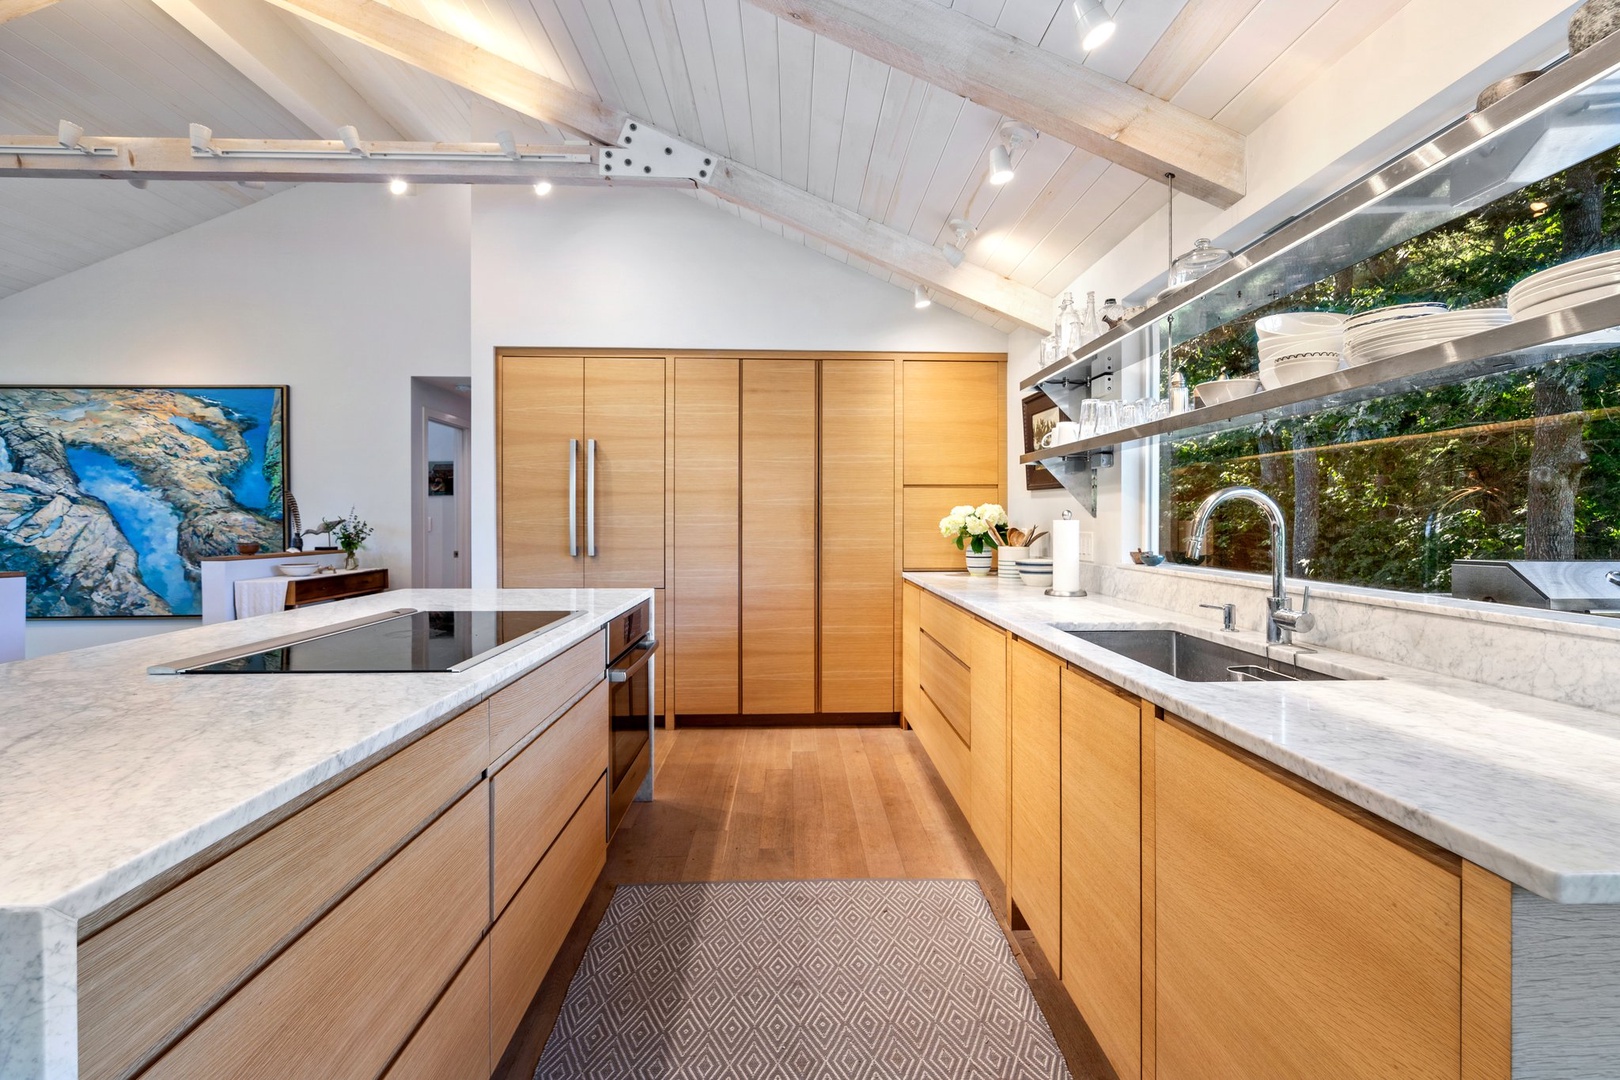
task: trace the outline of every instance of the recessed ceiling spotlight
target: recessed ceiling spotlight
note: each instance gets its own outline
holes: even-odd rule
[[[1089,53],[1106,43],[1114,34],[1117,28],[1115,21],[1107,12],[1101,0],[1075,0],[1073,7],[1080,26],[1082,51]]]
[[[409,191],[409,183],[403,179],[396,178],[389,181],[389,189],[392,194],[397,195],[406,195]]]
[[[931,306],[932,301],[926,289],[919,283],[914,286],[914,307],[919,310],[924,309]]]
[[[553,187],[552,183],[546,180],[540,180],[533,185],[533,189],[536,195],[541,196],[547,195],[552,191]]]
[[[991,150],[989,170],[987,178],[989,183],[996,186],[1004,185],[1014,179],[1015,171],[1011,154],[1020,145],[1035,138],[1037,133],[1026,124],[1015,122],[1006,122],[999,128],[997,145]]]

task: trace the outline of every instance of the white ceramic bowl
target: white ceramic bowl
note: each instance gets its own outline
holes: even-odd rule
[[[1386,306],[1362,312],[1350,317],[1345,326],[1346,331],[1352,331],[1381,323],[1425,317],[1444,313],[1448,310],[1443,303],[1433,302],[1422,302]]]
[[[1259,390],[1261,385],[1260,380],[1254,376],[1209,381],[1196,385],[1195,390],[1201,402],[1205,405],[1218,405],[1244,397],[1251,396]]]
[[[1307,355],[1278,361],[1273,370],[1273,377],[1279,385],[1290,385],[1337,371],[1341,365],[1341,358],[1337,353],[1327,354]]]
[[[291,577],[306,577],[314,575],[319,569],[319,564],[313,563],[287,563],[276,565],[274,569],[279,575]]]
[[[1344,336],[1338,332],[1269,339],[1261,343],[1258,354],[1262,363],[1273,362],[1289,356],[1325,352],[1340,352],[1344,346]]]
[[[1289,336],[1341,329],[1349,317],[1343,314],[1328,312],[1289,312],[1270,315],[1258,319],[1255,324],[1257,333],[1262,339],[1278,336]]]
[[[1053,571],[1049,566],[1044,568],[1020,568],[1019,575],[1024,585],[1030,587],[1051,588],[1053,580]]]

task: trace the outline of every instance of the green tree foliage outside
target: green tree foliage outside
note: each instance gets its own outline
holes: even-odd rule
[[[1176,442],[1166,448],[1166,547],[1179,547],[1197,504],[1212,491],[1230,484],[1253,484],[1275,497],[1289,515],[1292,573],[1314,579],[1416,592],[1450,592],[1450,563],[1459,558],[1620,558],[1620,351],[1610,351],[1270,423],[1249,426]],[[1166,371],[1180,365],[1192,384],[1224,374],[1252,373],[1258,366],[1254,319],[1277,311],[1326,310],[1353,313],[1396,303],[1440,300],[1455,308],[1491,301],[1533,272],[1620,244],[1617,151],[1609,151],[1176,347]],[[1245,506],[1224,511],[1216,520],[1210,563],[1240,569],[1269,568],[1268,534],[1260,516]]]

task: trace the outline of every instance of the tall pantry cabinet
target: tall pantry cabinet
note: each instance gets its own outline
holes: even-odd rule
[[[650,587],[659,589],[662,711],[693,722],[887,720],[898,714],[900,570],[961,567],[961,554],[939,537],[934,523],[957,502],[1005,501],[1005,357],[984,355],[881,356],[866,354],[579,356],[512,350],[497,356],[501,584],[505,587]]]

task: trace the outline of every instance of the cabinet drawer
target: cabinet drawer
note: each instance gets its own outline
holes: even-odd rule
[[[488,920],[488,793],[480,783],[144,1073],[144,1080],[195,1080],[200,1077],[269,1078],[276,1080],[370,1080],[378,1075],[427,1012],[436,995],[477,942]]]
[[[214,1003],[394,847],[481,773],[488,759],[486,707],[480,705],[377,765],[81,943],[78,955],[80,1074],[88,1080],[124,1075]]]
[[[602,682],[491,778],[494,863],[494,912],[502,911],[570,818],[575,808],[608,769],[609,736],[609,685]]]
[[[491,1070],[489,1058],[489,947],[487,938],[479,944],[386,1075],[385,1080],[444,1080],[451,1077],[465,1076],[483,1080]]]
[[[971,673],[969,667],[945,648],[927,631],[920,634],[919,659],[920,690],[933,704],[965,746],[971,746]]]
[[[920,626],[923,631],[956,657],[964,658],[972,656],[972,635],[973,617],[965,611],[925,591],[921,600]]]
[[[286,606],[290,608],[331,600],[367,595],[388,590],[389,572],[385,569],[372,569],[333,575],[320,575],[289,580]]]
[[[606,852],[606,778],[593,788],[546,855],[491,930],[490,1027],[490,1060],[499,1061],[604,865]]]
[[[603,677],[607,663],[605,633],[598,633],[549,661],[539,668],[499,691],[490,700],[490,761],[497,759],[530,732]]]

